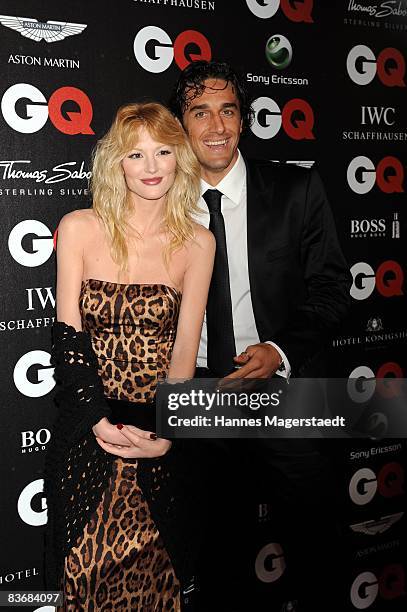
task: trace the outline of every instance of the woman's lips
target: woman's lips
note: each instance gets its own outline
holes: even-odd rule
[[[156,178],[146,179],[141,179],[142,183],[148,185],[157,185],[162,181],[162,177],[154,177]]]

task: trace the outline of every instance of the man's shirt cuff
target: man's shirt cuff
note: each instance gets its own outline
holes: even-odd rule
[[[277,350],[280,355],[282,359],[281,365],[280,366],[275,373],[276,374],[285,378],[288,380],[291,374],[291,367],[286,355],[285,354],[280,347],[273,342],[271,341],[267,341],[266,343],[271,345],[272,346]]]

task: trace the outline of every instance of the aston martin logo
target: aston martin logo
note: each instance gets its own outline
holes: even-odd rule
[[[366,521],[356,524],[350,525],[350,527],[354,532],[358,532],[367,535],[375,535],[379,533],[383,533],[389,529],[393,525],[401,519],[405,512],[401,512],[391,515],[385,516],[377,520],[372,520]]]
[[[31,39],[37,42],[44,40],[47,42],[54,42],[62,40],[69,36],[80,34],[88,25],[82,24],[54,21],[40,22],[36,19],[4,15],[0,15],[0,23],[4,26],[17,31],[23,36]]]

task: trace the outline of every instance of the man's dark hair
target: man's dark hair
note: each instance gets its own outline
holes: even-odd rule
[[[171,110],[182,123],[183,114],[188,108],[194,99],[202,95],[205,88],[204,82],[208,79],[220,79],[226,81],[226,84],[231,83],[235,91],[239,103],[243,132],[252,124],[254,114],[249,96],[242,78],[238,74],[228,63],[224,62],[199,60],[192,62],[182,71],[174,88],[169,102],[169,106]]]

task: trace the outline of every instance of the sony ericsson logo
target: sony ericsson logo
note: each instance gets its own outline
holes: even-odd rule
[[[36,19],[21,17],[4,15],[0,15],[0,23],[6,27],[18,31],[23,36],[31,39],[37,42],[44,40],[47,42],[54,42],[62,40],[69,36],[79,34],[88,26],[84,24],[54,21],[40,22]]]
[[[280,34],[275,34],[268,39],[266,44],[265,51],[266,58],[270,65],[277,69],[281,70],[287,68],[291,62],[293,53],[291,44],[287,38]]]

